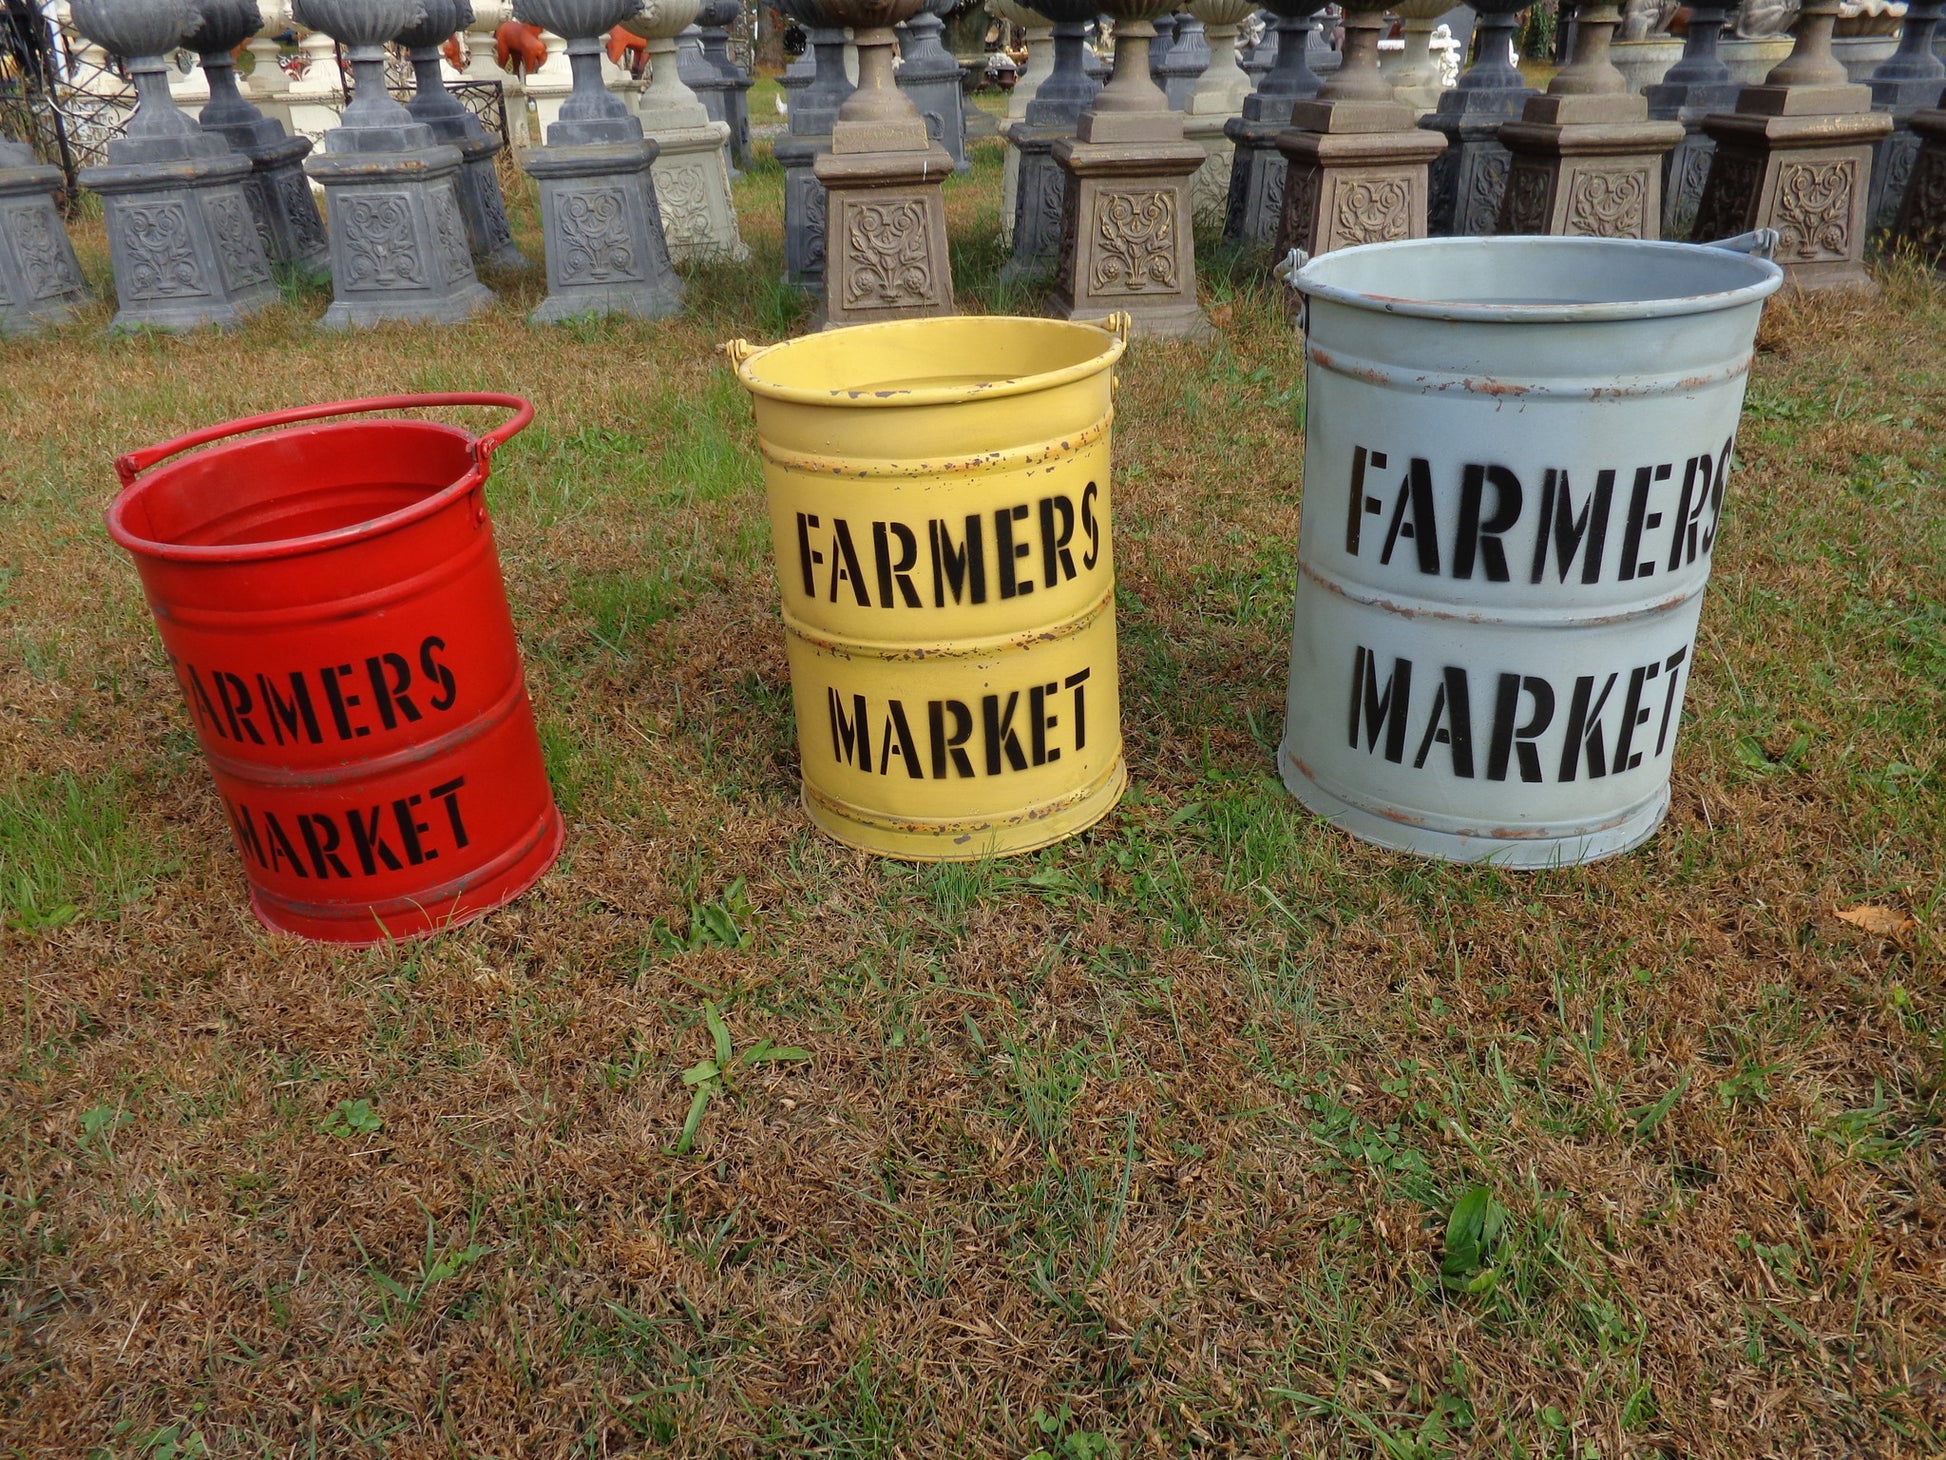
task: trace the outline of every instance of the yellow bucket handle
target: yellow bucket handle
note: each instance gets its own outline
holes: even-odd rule
[[[729,360],[734,369],[741,366],[748,359],[766,347],[753,345],[745,338],[738,338],[723,343],[718,347]]]
[[[1100,329],[1114,335],[1124,344],[1128,342],[1132,325],[1132,315],[1125,311],[1116,311],[1095,319],[1078,319],[1071,322]]]

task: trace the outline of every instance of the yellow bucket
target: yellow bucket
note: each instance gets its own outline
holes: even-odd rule
[[[999,317],[944,317],[859,326],[757,348],[740,339],[724,347],[755,404],[798,724],[805,808],[815,823],[842,842],[905,860],[966,860],[1033,850],[1089,827],[1114,806],[1126,782],[1119,717],[1110,503],[1111,369],[1125,348],[1127,317],[1116,314],[1098,323]]]

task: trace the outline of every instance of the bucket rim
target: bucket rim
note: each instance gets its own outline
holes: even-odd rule
[[[778,352],[829,338],[825,333],[806,334],[756,348],[737,340],[724,347],[731,357],[737,379],[754,395],[787,403],[846,408],[917,407],[954,404],[1035,393],[1088,378],[1113,367],[1127,349],[1121,316],[1112,315],[1100,320],[1072,320],[1011,315],[982,316],[948,315],[851,326],[842,332],[846,340],[869,342],[872,334],[919,333],[976,320],[984,327],[1022,325],[1055,330],[1083,329],[1103,337],[1106,345],[1089,359],[1052,370],[965,385],[929,386],[907,389],[825,389],[788,385],[759,377],[755,372],[760,362]]]
[[[1784,271],[1775,261],[1706,244],[1550,235],[1511,235],[1507,236],[1422,238],[1353,246],[1312,257],[1288,277],[1291,288],[1310,299],[1374,313],[1451,322],[1517,324],[1574,323],[1654,319],[1710,313],[1759,302],[1777,291],[1784,283]],[[1463,255],[1520,246],[1673,259],[1702,248],[1732,267],[1741,264],[1753,273],[1749,283],[1708,293],[1647,299],[1549,303],[1483,303],[1387,295],[1331,283],[1318,276],[1352,259],[1387,252],[1446,249]]]
[[[190,463],[247,451],[263,442],[305,434],[411,427],[448,436],[469,447],[477,439],[464,429],[441,422],[392,418],[378,421],[349,421],[309,424],[209,446],[192,452],[121,489],[105,513],[108,533],[117,544],[138,557],[187,563],[239,563],[297,557],[383,536],[437,513],[485,482],[488,467],[475,456],[457,479],[434,488],[405,507],[343,527],[322,532],[236,544],[173,543],[147,537],[129,526],[124,515],[146,492],[166,487],[173,473]]]

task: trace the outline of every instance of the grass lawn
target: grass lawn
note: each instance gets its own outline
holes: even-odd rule
[[[875,861],[814,834],[799,809],[793,717],[750,406],[714,346],[785,336],[807,311],[777,280],[781,175],[766,162],[738,185],[751,263],[699,270],[681,318],[529,329],[539,270],[489,277],[502,301],[481,323],[332,337],[313,329],[327,297],[302,290],[234,336],[102,338],[108,305],[54,338],[0,346],[0,1202],[0,1455],[178,1456],[1123,1455],[1914,1457],[1946,1452],[1946,437],[1946,294],[1916,267],[1885,264],[1882,297],[1774,300],[1756,361],[1665,826],[1642,850],[1592,867],[1526,874],[1434,864],[1365,847],[1304,813],[1277,783],[1303,440],[1302,356],[1258,261],[1205,255],[1215,345],[1134,344],[1122,366],[1114,451],[1127,797],[1093,832],[998,864],[919,867]],[[552,779],[571,831],[561,863],[529,896],[464,930],[394,951],[337,952],[264,933],[131,566],[102,531],[116,453],[249,412],[338,397],[459,388],[527,393],[540,417],[495,458],[491,505]],[[1041,295],[997,284],[998,144],[947,187],[962,305],[1034,311]],[[680,1076],[712,1053],[704,1001],[720,1006],[733,1046],[798,1045],[808,1061],[751,1064],[707,1101],[692,1150],[674,1153],[693,1095]],[[75,232],[96,289],[109,290],[99,222]],[[531,191],[511,199],[523,247],[540,258]],[[1891,910],[1884,933],[1836,916],[1861,906]]]

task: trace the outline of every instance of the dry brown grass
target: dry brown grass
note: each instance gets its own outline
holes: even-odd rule
[[[711,276],[682,320],[535,336],[510,308],[466,329],[320,338],[312,298],[230,337],[106,343],[88,329],[0,351],[11,442],[0,499],[0,744],[12,806],[80,789],[91,856],[18,832],[78,917],[0,933],[6,1153],[0,1157],[0,1451],[154,1455],[171,1427],[221,1455],[1083,1454],[1096,1434],[1131,1454],[1923,1456],[1946,1442],[1946,1201],[1941,1139],[1946,580],[1946,302],[1931,279],[1899,267],[1877,303],[1780,299],[1767,324],[1666,828],[1642,851],[1595,867],[1526,876],[1423,864],[1361,846],[1309,819],[1273,784],[1298,487],[1297,352],[1266,294],[1217,278],[1229,323],[1216,350],[1140,345],[1127,358],[1116,441],[1130,798],[1096,832],[1017,864],[915,871],[835,847],[798,812],[787,686],[747,413],[710,347],[751,327],[748,270]],[[337,954],[259,930],[131,572],[98,528],[114,453],[201,423],[297,401],[428,387],[520,389],[541,421],[495,460],[501,549],[571,842],[559,868],[517,904],[460,932],[398,952]],[[694,1155],[670,1154],[689,1099],[678,1072],[707,1053],[701,1000],[723,1003],[740,1046],[764,1037],[810,1050],[809,1064],[762,1066],[710,1108]],[[1479,1183],[1511,1214],[1493,1292],[1450,1297],[1437,1282],[1447,1209]],[[743,946],[682,946],[741,879]],[[959,237],[991,224],[992,154],[952,202]],[[1902,907],[1919,925],[1887,940],[1831,916],[1856,902]],[[340,1101],[367,1100],[383,1125],[346,1138],[326,1128]],[[762,237],[775,202],[755,178],[745,228]]]

